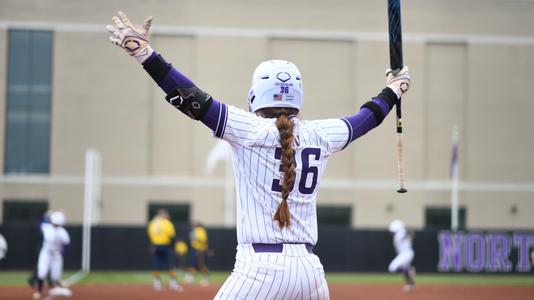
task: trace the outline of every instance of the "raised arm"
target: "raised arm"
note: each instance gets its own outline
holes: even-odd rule
[[[396,103],[401,100],[402,94],[408,91],[410,81],[410,77],[408,73],[408,68],[404,67],[395,77],[388,69],[386,72],[386,81],[387,87],[382,90],[379,94],[370,101],[366,102],[356,114],[342,118],[349,128],[349,138],[346,145],[381,124],[384,119]]]
[[[133,24],[125,14],[119,11],[117,16],[113,16],[112,20],[115,26],[109,25],[105,27],[111,34],[110,41],[123,49],[140,63],[146,71],[166,94],[166,100],[176,108],[193,119],[200,120],[207,126],[213,130],[216,135],[219,129],[221,115],[224,115],[227,110],[226,105],[215,100],[208,94],[199,89],[191,80],[177,70],[150,46],[149,39],[149,32],[151,25],[152,17],[147,17],[141,29],[135,28]]]

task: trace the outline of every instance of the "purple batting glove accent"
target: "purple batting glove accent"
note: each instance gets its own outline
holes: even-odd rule
[[[213,98],[211,105],[206,113],[200,121],[208,127],[213,130],[214,136],[221,138],[223,136],[226,123],[227,115],[227,106],[224,104],[214,99]]]
[[[377,119],[372,111],[367,108],[363,108],[355,114],[341,119],[346,123],[349,128],[349,139],[346,146],[351,142],[362,136],[372,129],[378,125]],[[381,108],[385,115],[389,114],[390,109],[386,101],[376,97],[371,100]]]

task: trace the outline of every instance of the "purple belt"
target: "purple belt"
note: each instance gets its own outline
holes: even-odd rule
[[[253,243],[252,246],[255,252],[258,253],[268,252],[273,253],[282,253],[283,251],[283,247],[284,243],[271,244],[257,243]],[[313,254],[313,245],[308,243],[287,243],[285,244],[301,245],[305,245],[306,249],[307,249],[308,253]]]

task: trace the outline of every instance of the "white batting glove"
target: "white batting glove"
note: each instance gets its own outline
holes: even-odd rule
[[[117,16],[112,17],[115,27],[111,25],[107,25],[106,28],[111,34],[109,38],[112,43],[124,49],[127,53],[135,58],[139,63],[143,63],[154,51],[149,44],[149,32],[152,20],[152,16],[148,16],[145,20],[142,29],[136,29],[124,12],[119,11]]]
[[[408,67],[404,66],[396,75],[393,75],[391,69],[386,69],[386,85],[393,90],[399,99],[403,96],[402,95],[408,91],[410,86],[411,78],[408,72]]]

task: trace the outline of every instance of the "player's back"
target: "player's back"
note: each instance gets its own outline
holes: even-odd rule
[[[207,250],[208,246],[208,238],[206,230],[203,227],[199,226],[195,226],[192,230],[190,236],[191,244],[192,248],[193,248],[197,250],[203,251]]]
[[[172,239],[175,235],[175,230],[173,224],[169,220],[160,217],[156,217],[151,221],[149,222],[148,229],[148,233],[151,244],[158,245],[167,245],[171,243]]]
[[[274,119],[265,119],[237,109],[230,109],[227,126],[223,138],[231,143],[233,154],[233,163],[237,186],[237,226],[239,243],[308,243],[315,244],[317,240],[316,197],[319,183],[326,167],[329,156],[343,148],[348,141],[348,127],[341,119],[334,119],[311,121],[302,121],[295,117],[290,118],[294,125],[294,145],[295,181],[288,198],[292,224],[289,228],[280,230],[273,218],[281,198],[283,175],[281,168],[282,151],[280,146],[278,129]]]
[[[394,246],[396,250],[397,254],[405,251],[412,251],[412,238],[410,234],[407,230],[403,229],[396,232],[394,236]]]
[[[70,243],[70,237],[67,231],[62,227],[57,227],[49,223],[43,223],[41,226],[43,237],[43,243],[42,248],[43,250],[53,252],[62,251],[64,246]]]

